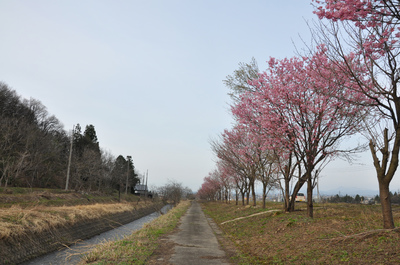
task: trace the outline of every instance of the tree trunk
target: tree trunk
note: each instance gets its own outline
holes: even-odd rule
[[[252,181],[251,186],[252,195],[253,199],[253,206],[256,206],[256,200],[255,189],[255,185],[254,181]]]
[[[286,177],[285,179],[285,194],[284,192],[285,200],[285,212],[290,212],[290,182]]]
[[[307,211],[308,217],[313,218],[313,192],[312,181],[311,172],[307,173]]]
[[[388,229],[392,229],[395,227],[394,224],[392,211],[390,195],[389,190],[389,183],[386,183],[382,181],[383,182],[379,182],[379,189],[381,204],[383,219],[383,228]]]
[[[283,174],[284,176],[284,194],[283,194],[285,202],[284,204],[284,208],[285,212],[289,212],[294,210],[294,205],[293,203],[293,208],[291,207],[290,198],[290,182],[292,178],[293,173],[292,175],[294,169],[296,168],[296,165],[292,166],[292,151],[289,155],[289,163],[286,165],[285,166]],[[300,171],[299,174],[300,176]]]
[[[263,198],[263,209],[267,208],[266,207],[266,192],[267,186],[264,182],[263,184],[263,196],[262,194]]]
[[[373,160],[375,169],[376,169],[380,195],[382,211],[383,223],[383,229],[392,229],[395,227],[394,224],[390,198],[389,193],[389,185],[397,169],[399,161],[398,160],[400,140],[400,129],[396,129],[396,135],[395,140],[393,146],[392,155],[391,159],[389,163],[389,145],[388,130],[386,127],[383,134],[384,140],[384,147],[380,149],[382,156],[382,162],[380,162],[377,156],[375,148],[376,148],[372,140],[370,141],[369,145]],[[388,163],[389,165],[388,169],[386,173]]]
[[[235,192],[235,202],[236,204],[234,205],[238,205],[239,195],[238,189],[236,189]]]
[[[289,202],[288,209],[287,211],[292,212],[294,211],[295,202],[295,198],[297,194],[300,190],[306,181],[307,180],[306,175],[303,175],[298,181],[296,184],[292,194],[292,197]]]

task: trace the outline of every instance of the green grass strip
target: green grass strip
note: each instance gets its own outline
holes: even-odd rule
[[[112,264],[144,264],[158,246],[157,239],[161,236],[172,231],[177,225],[181,217],[187,210],[190,205],[190,201],[183,201],[167,213],[144,225],[144,227],[121,240],[115,241],[109,241],[99,245],[84,256],[80,264],[97,264],[101,265]]]

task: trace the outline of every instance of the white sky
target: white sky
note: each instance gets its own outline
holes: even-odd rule
[[[203,179],[215,167],[214,159],[208,140],[232,125],[228,109],[229,97],[222,81],[236,69],[239,62],[248,62],[255,56],[261,70],[266,69],[266,62],[270,56],[280,58],[294,56],[294,42],[299,48],[303,46],[298,34],[307,42],[310,38],[306,20],[315,19],[309,0],[266,1],[204,0],[199,1],[147,0],[139,1],[105,0],[34,0],[0,0],[0,80],[8,84],[24,98],[32,97],[41,101],[64,125],[66,130],[71,130],[73,125],[79,123],[83,128],[89,124],[94,124],[101,147],[116,155],[132,155],[136,168],[141,172],[149,171],[149,184],[159,186],[173,179],[196,191],[202,183]],[[377,190],[377,183],[369,153],[361,160],[366,166],[351,166],[346,163],[336,162],[328,166],[322,174],[320,189],[327,190],[343,187]],[[392,190],[398,190],[400,186],[399,175],[392,182]]]

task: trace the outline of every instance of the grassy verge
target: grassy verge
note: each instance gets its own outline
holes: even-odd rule
[[[284,213],[280,211],[269,211],[273,209],[282,209],[281,204],[270,203],[267,208],[237,206],[233,204],[213,203],[204,203],[203,208],[206,214],[213,218],[227,237],[233,242],[238,253],[236,258],[238,264],[400,264],[400,255],[398,251],[400,243],[400,230],[382,230],[381,209],[379,205],[336,204],[315,205],[313,220],[307,217],[305,205],[300,204],[300,210],[292,213]],[[393,209],[396,226],[400,226],[400,207],[394,205]]]
[[[81,264],[99,264],[103,265],[108,264],[144,264],[158,246],[157,239],[161,236],[173,230],[177,225],[181,216],[186,212],[190,204],[190,201],[183,201],[166,214],[145,225],[142,229],[137,231],[121,240],[117,241],[110,241],[99,245],[84,257]]]

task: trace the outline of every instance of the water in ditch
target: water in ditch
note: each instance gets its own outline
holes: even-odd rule
[[[151,221],[161,215],[157,211],[151,214],[136,220],[132,222],[101,234],[87,240],[82,241],[68,247],[59,251],[56,251],[37,258],[27,262],[21,264],[26,265],[58,265],[73,264],[77,264],[80,260],[82,253],[86,252],[92,248],[96,245],[103,242],[111,240],[117,240],[122,238],[127,235],[131,234],[133,231],[141,229],[144,224]],[[173,206],[167,205],[162,208],[161,212],[166,213]]]

